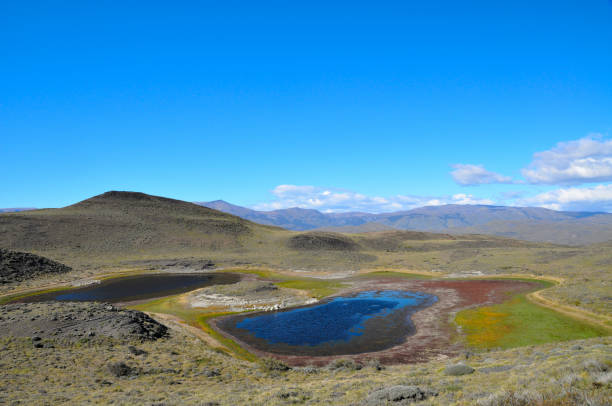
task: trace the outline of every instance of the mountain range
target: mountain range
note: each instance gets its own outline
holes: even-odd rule
[[[22,211],[36,210],[34,209],[36,208],[25,207],[23,208],[0,208],[0,213],[21,212]]]
[[[231,204],[222,200],[195,203],[244,218],[257,223],[277,226],[295,231],[320,230],[353,233],[398,229],[457,234],[483,234],[500,236],[530,241],[546,242],[571,245],[584,245],[612,240],[612,214],[599,212],[581,212],[559,211],[534,207],[516,207],[481,205],[454,205],[428,206],[405,211],[378,214],[357,212],[345,213],[325,213],[312,209],[293,208],[270,211],[259,211]]]

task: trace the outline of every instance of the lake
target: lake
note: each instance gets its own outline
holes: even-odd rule
[[[68,301],[94,301],[115,303],[149,299],[183,293],[200,288],[213,285],[220,285],[236,283],[240,280],[240,275],[229,273],[212,273],[200,274],[191,273],[187,274],[151,274],[120,277],[103,280],[99,283],[35,295],[22,298],[17,302]]]
[[[292,309],[235,316],[219,320],[218,327],[244,342],[260,350],[281,354],[302,355],[337,355],[376,351],[388,348],[401,343],[409,335],[414,333],[415,329],[410,317],[416,311],[433,304],[438,300],[435,296],[418,292],[385,290],[387,291],[365,291],[347,296],[335,297],[314,305]]]

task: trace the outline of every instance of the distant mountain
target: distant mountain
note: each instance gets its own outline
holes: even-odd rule
[[[341,215],[325,214],[313,209],[292,208],[272,211],[258,211],[239,206],[233,205],[222,200],[217,200],[210,202],[195,202],[196,204],[238,216],[248,220],[262,224],[277,226],[291,230],[300,231],[315,229],[315,228],[345,226],[350,225],[361,225],[367,221],[355,220],[351,215],[345,220],[341,219]],[[351,213],[358,216],[361,213]]]
[[[258,211],[234,205],[219,200],[212,202],[202,202],[198,204],[236,215],[261,224],[274,225],[292,230],[302,231],[316,229],[354,233],[388,229],[413,230],[456,234],[473,233],[494,235],[532,241],[536,241],[575,245],[582,245],[612,240],[612,214],[596,212],[567,212],[531,207],[515,207],[480,205],[456,205],[428,206],[405,211],[378,214],[364,213],[322,213],[316,210],[295,208],[270,211]]]
[[[19,212],[23,211],[36,210],[36,208],[33,208],[26,207],[22,208],[0,208],[0,213]]]
[[[323,227],[316,230],[320,231],[324,231],[342,233],[348,233],[352,234],[367,233],[375,232],[390,231],[397,230],[396,228],[379,223],[373,222],[369,222],[359,225],[333,226],[327,227]]]

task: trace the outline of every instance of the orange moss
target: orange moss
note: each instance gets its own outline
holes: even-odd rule
[[[509,315],[510,314],[496,311],[491,307],[482,307],[458,314],[456,320],[462,327],[467,336],[468,345],[476,347],[485,348],[494,347],[503,337],[511,331],[511,327],[506,322]]]

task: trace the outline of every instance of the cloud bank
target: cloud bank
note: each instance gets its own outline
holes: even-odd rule
[[[585,187],[581,188],[575,187],[559,189],[539,194],[519,201],[522,205],[543,207],[555,210],[586,211],[599,211],[612,212],[612,184],[600,185],[592,187]]]
[[[535,153],[533,161],[528,168],[523,169],[522,174],[532,184],[575,184],[612,181],[612,140],[605,140],[602,135],[596,134],[578,140],[558,143],[555,147],[547,151]]]
[[[493,172],[488,171],[482,165],[464,164],[456,164],[451,166],[455,169],[451,173],[452,176],[457,183],[463,186],[468,186],[484,184],[501,183],[512,183],[512,178]]]

